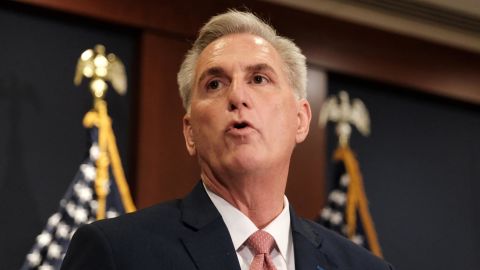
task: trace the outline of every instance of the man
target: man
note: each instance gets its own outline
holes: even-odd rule
[[[311,116],[310,106],[306,99],[306,69],[305,58],[293,42],[277,35],[273,29],[250,13],[230,11],[214,17],[202,28],[196,41],[183,62],[178,77],[180,92],[186,112],[183,122],[185,142],[189,154],[197,158],[201,169],[201,181],[185,199],[162,204],[115,219],[101,221],[79,228],[73,239],[61,269],[298,269],[362,269],[369,270],[392,269],[389,265],[362,248],[312,222],[297,217],[284,194],[287,180],[291,155],[296,144],[302,142],[308,133]]]

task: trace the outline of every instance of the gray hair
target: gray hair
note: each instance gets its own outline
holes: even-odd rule
[[[242,12],[234,10],[230,10],[225,13],[212,17],[201,29],[197,38],[192,47],[187,53],[178,73],[177,78],[180,95],[182,99],[184,108],[188,111],[190,106],[192,88],[193,88],[195,70],[198,58],[202,51],[212,42],[219,38],[230,34],[245,33],[253,34],[262,38],[269,42],[276,50],[285,64],[285,69],[290,85],[295,91],[297,98],[306,98],[306,59],[299,48],[290,40],[284,37],[277,35],[275,30],[268,24],[249,12]]]

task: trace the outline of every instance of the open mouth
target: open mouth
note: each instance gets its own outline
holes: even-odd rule
[[[232,121],[226,130],[228,132],[237,135],[244,135],[250,132],[254,129],[253,125],[252,125],[247,121]]]
[[[233,128],[238,129],[242,129],[247,127],[250,125],[246,122],[238,122],[240,123],[235,123],[233,126]]]

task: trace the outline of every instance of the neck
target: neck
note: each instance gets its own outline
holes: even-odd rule
[[[238,176],[219,177],[208,170],[202,170],[201,177],[208,189],[221,197],[245,214],[259,229],[263,228],[279,215],[283,209],[284,205],[284,195],[288,173],[288,169],[280,172],[276,170],[274,175],[257,173],[255,174],[245,174]]]

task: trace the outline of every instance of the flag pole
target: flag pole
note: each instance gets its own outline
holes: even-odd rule
[[[103,99],[99,98],[95,98],[95,110],[97,114],[98,120],[97,124],[98,132],[98,139],[99,155],[97,161],[96,160],[97,173],[95,181],[95,189],[97,196],[98,207],[97,210],[97,220],[105,219],[106,214],[106,199],[109,191],[108,188],[109,174],[108,170],[109,166],[108,149],[108,133],[107,129],[109,125],[110,120],[107,113],[107,107],[106,103]]]
[[[124,67],[121,61],[113,54],[105,55],[105,47],[102,45],[96,45],[94,50],[90,49],[85,51],[81,56],[77,65],[77,72],[74,80],[75,84],[79,85],[83,76],[91,78],[90,86],[90,90],[94,98],[94,108],[85,115],[84,120],[84,126],[88,128],[95,126],[98,130],[98,141],[99,155],[96,162],[97,172],[95,180],[95,188],[98,203],[96,220],[104,219],[106,215],[106,199],[109,192],[109,166],[111,165],[115,180],[118,187],[121,199],[126,213],[131,212],[136,210],[135,206],[131,197],[130,192],[122,165],[110,119],[107,108],[107,104],[104,99],[108,86],[105,80],[110,80],[114,89],[120,94],[125,94],[126,90],[126,77]]]
[[[128,186],[118,150],[117,148],[115,136],[112,129],[110,124],[108,131],[108,151],[115,180],[117,184],[121,198],[123,204],[125,209],[125,212],[129,213],[137,210],[130,195],[130,191]]]
[[[364,186],[357,159],[355,157],[349,146],[339,146],[335,152],[334,156],[334,160],[343,161],[350,178],[349,189],[347,193],[346,218],[347,226],[347,235],[350,239],[354,236],[357,224],[356,210],[358,210],[360,217],[370,249],[373,253],[379,257],[383,257],[382,251],[378,239],[372,218],[368,206],[368,202],[364,187]]]
[[[368,208],[368,202],[358,162],[353,152],[349,146],[349,140],[351,135],[352,129],[351,125],[354,125],[364,136],[368,136],[370,132],[370,121],[368,111],[362,101],[355,98],[351,104],[348,93],[344,91],[340,91],[338,98],[334,96],[329,98],[325,101],[319,116],[319,125],[325,127],[328,121],[336,122],[336,132],[339,143],[335,151],[333,159],[338,162],[343,163],[348,177],[348,184],[343,184],[348,187],[346,194],[346,203],[344,211],[346,226],[346,230],[341,233],[350,239],[354,240],[357,229],[357,212],[367,240],[369,247],[373,254],[379,257],[383,257],[382,251],[380,246],[372,218]]]

